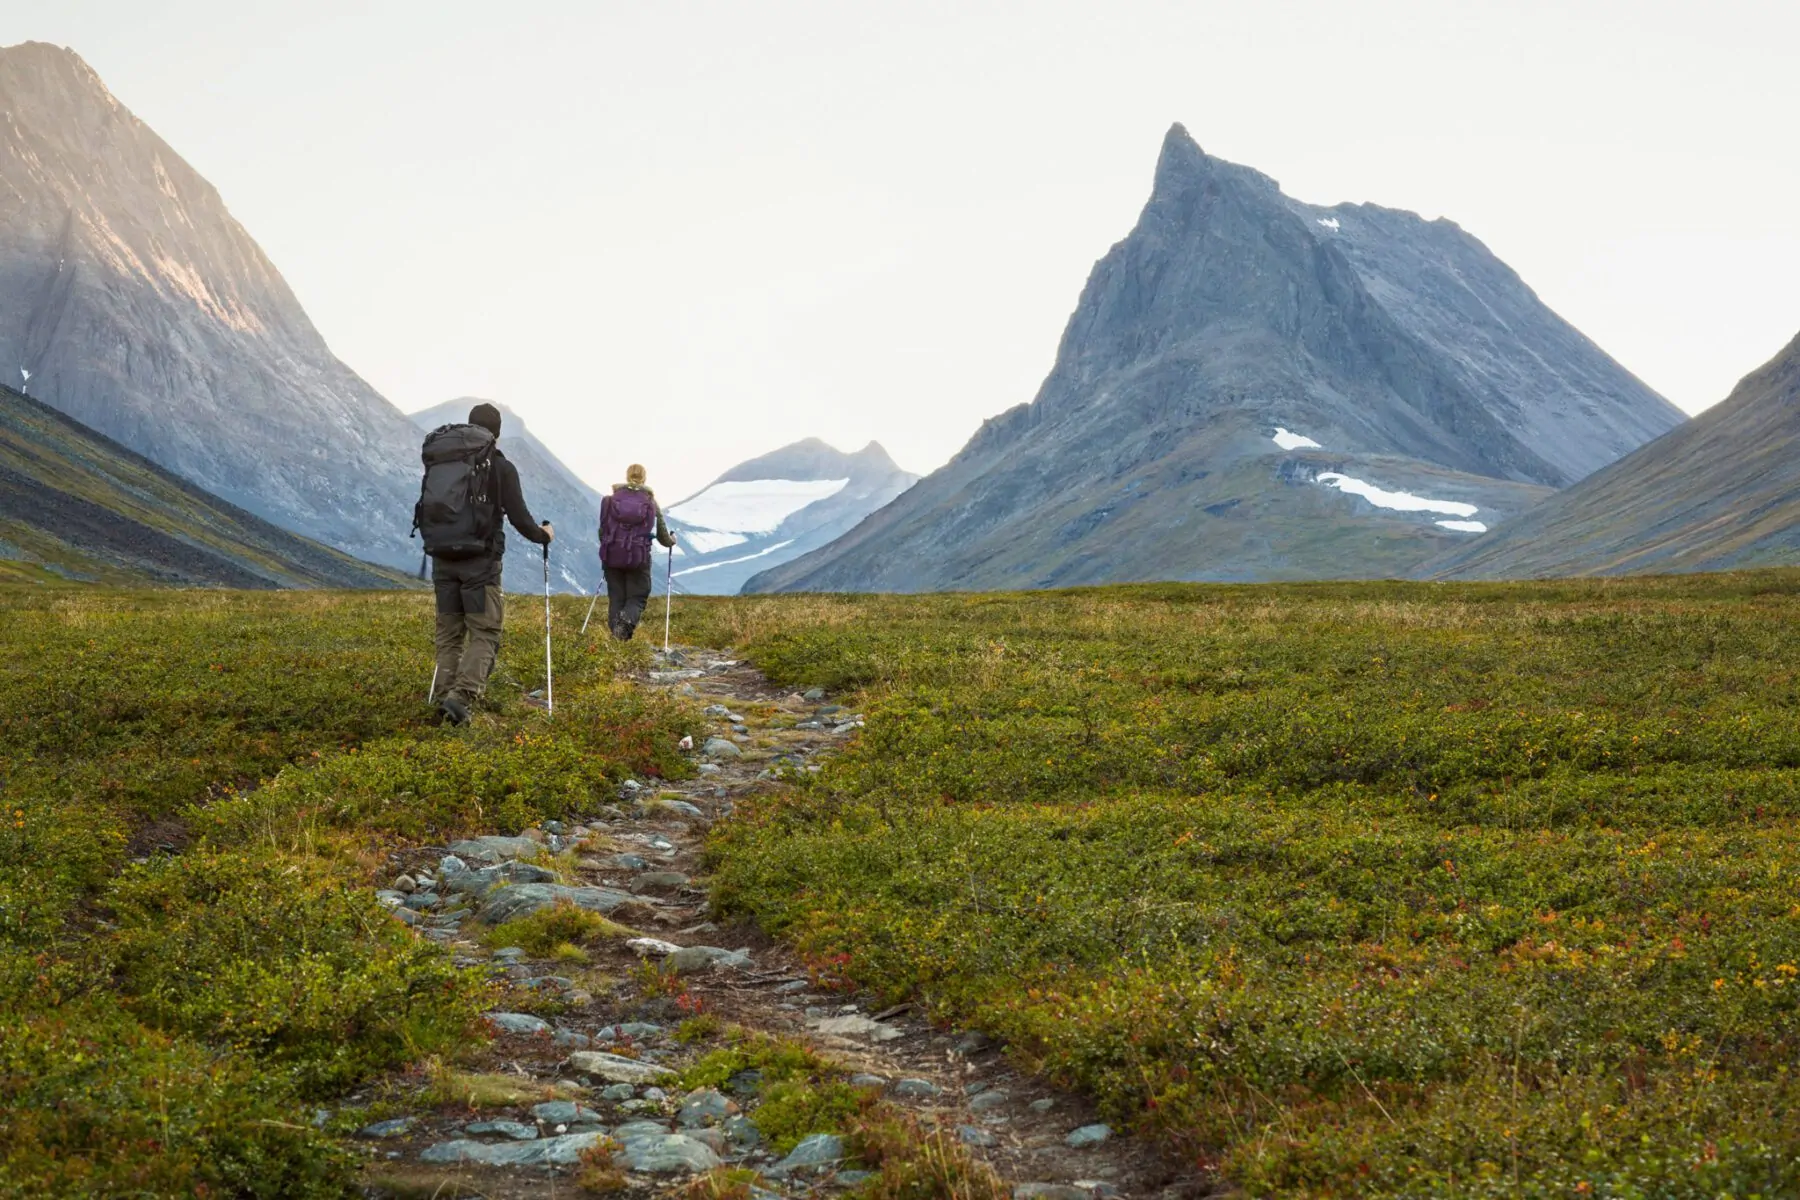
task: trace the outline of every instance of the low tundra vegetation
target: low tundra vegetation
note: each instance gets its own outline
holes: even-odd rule
[[[1028,1061],[1255,1196],[1771,1197],[1800,1194],[1800,573],[1769,572],[1711,577],[1518,585],[1151,586],[1026,595],[746,598],[689,606],[690,637],[736,645],[785,686],[835,688],[869,725],[824,771],[768,793],[713,836],[716,903],[785,933],[827,974],[906,997],[1001,1035]]]
[[[510,637],[493,688],[500,710],[461,732],[427,724],[432,610],[428,594],[142,592],[0,586],[0,1180],[0,1196],[223,1195],[300,1197],[354,1195],[353,1165],[311,1116],[380,1072],[448,1052],[478,1036],[486,985],[410,934],[372,898],[387,881],[386,849],[403,841],[515,830],[594,807],[625,776],[679,773],[675,710],[612,679],[642,649],[559,639],[556,720],[517,702],[523,687],[541,683],[541,642]],[[571,633],[581,618],[571,598],[557,619]]]

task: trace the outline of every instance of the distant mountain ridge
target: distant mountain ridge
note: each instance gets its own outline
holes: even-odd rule
[[[951,462],[833,544],[754,577],[746,590],[919,590],[1034,587],[1149,579],[1234,580],[1396,576],[1679,424],[1684,416],[1544,306],[1513,272],[1453,223],[1369,205],[1310,206],[1287,197],[1262,173],[1205,155],[1179,124],[1164,139],[1149,200],[1135,228],[1094,267],[1037,398],[988,421]]]
[[[1418,575],[1430,578],[1515,578],[1704,571],[1800,564],[1800,337],[1796,337],[1771,361],[1744,378],[1725,401],[1493,531],[1419,567]]]
[[[366,563],[287,531],[208,494],[125,447],[13,389],[0,387],[0,580],[76,580],[135,585],[148,584],[245,588],[391,588],[414,585],[401,573]]]
[[[443,425],[464,422],[474,404],[493,403],[502,413],[502,432],[497,446],[518,470],[525,499],[536,519],[552,521],[557,535],[551,551],[552,588],[591,594],[600,587],[602,578],[598,559],[597,528],[600,494],[563,463],[529,428],[525,420],[505,404],[475,397],[461,397],[412,414],[411,420],[422,434]],[[542,588],[542,561],[539,552],[509,532],[505,584],[512,591],[533,591]]]
[[[35,397],[235,505],[368,559],[405,567],[417,560],[407,535],[418,476],[417,439],[412,423],[332,354],[283,279],[208,182],[115,98],[77,54],[39,42],[0,48],[0,296],[0,373]]]
[[[677,584],[689,591],[707,594],[735,594],[753,574],[830,543],[912,486],[919,477],[900,468],[879,443],[872,442],[855,453],[845,453],[816,438],[809,438],[731,467],[696,495],[666,506],[667,517],[681,544],[674,565]]]

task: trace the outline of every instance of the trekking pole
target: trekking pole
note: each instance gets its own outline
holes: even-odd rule
[[[544,581],[544,606],[546,673],[546,705],[548,713],[553,716],[554,710],[553,675],[551,645],[551,618],[549,580],[549,546],[546,542],[543,547]]]
[[[672,557],[674,548],[672,544],[668,549],[667,582],[667,589],[665,609],[665,633],[664,654],[668,654],[670,647],[670,622],[672,607],[673,583],[673,566]]]
[[[589,609],[581,627],[580,633],[584,636],[596,606],[598,597],[600,593],[600,589],[598,586],[591,601]]]
[[[435,686],[439,676],[439,666],[434,663],[434,669],[431,684],[428,693],[428,706],[434,702],[435,698]]]

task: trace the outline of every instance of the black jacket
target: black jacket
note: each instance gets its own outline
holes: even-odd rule
[[[550,537],[531,513],[524,499],[517,470],[496,447],[492,453],[493,484],[500,511],[522,538],[538,545],[549,544]],[[505,534],[503,524],[494,532],[492,557],[497,560],[504,556],[505,548]]]

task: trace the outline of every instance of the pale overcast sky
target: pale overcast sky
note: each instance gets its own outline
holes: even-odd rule
[[[665,497],[691,491],[734,462],[810,434],[850,449],[877,438],[912,470],[940,466],[987,416],[1033,397],[1091,264],[1134,223],[1165,128],[1180,119],[1208,152],[1258,167],[1307,202],[1373,201],[1455,219],[1519,271],[1546,301],[1685,410],[1705,408],[1800,330],[1800,4],[1637,0],[1138,3],[603,2],[163,0],[0,0],[0,42],[41,39],[77,49],[119,97],[208,178],[281,269],[336,352],[406,411],[469,393],[505,400],[595,485],[642,459]]]

